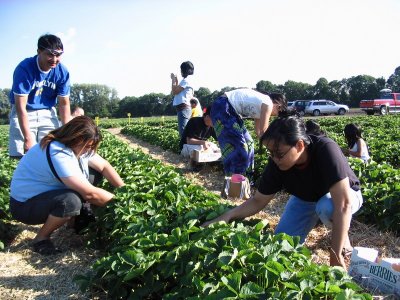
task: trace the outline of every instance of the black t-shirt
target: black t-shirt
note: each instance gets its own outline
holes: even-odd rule
[[[217,138],[213,127],[207,127],[204,121],[203,117],[192,117],[188,122],[183,132],[182,137],[180,141],[180,149],[182,149],[183,145],[187,143],[187,138],[194,138],[200,140],[206,140],[212,136],[216,140]]]
[[[316,136],[310,135],[311,143],[307,149],[309,156],[309,164],[303,169],[296,168],[295,166],[288,170],[284,171],[280,170],[270,157],[262,176],[258,189],[259,192],[265,195],[270,195],[284,189],[289,193],[305,201],[316,202],[324,195],[329,192],[330,187],[337,182],[349,176],[350,187],[357,192],[360,188],[360,182],[349,165],[339,146],[332,140],[325,136]]]

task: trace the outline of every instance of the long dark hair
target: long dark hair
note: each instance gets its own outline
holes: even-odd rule
[[[357,143],[358,139],[362,138],[361,133],[362,133],[361,128],[357,125],[353,123],[349,123],[351,124],[347,124],[344,129],[344,132],[348,147],[351,148]]]
[[[287,100],[284,94],[278,93],[270,93],[269,96],[271,98],[272,102],[278,106],[278,113],[287,112]]]
[[[268,95],[272,101],[272,102],[278,106],[278,112],[281,113],[286,113],[287,111],[287,100],[284,94],[276,92],[268,92],[262,89],[254,89],[257,91],[265,95]]]
[[[49,143],[53,141],[57,141],[63,144],[69,148],[73,148],[77,146],[84,145],[88,142],[92,140],[92,144],[90,148],[89,154],[96,152],[102,137],[100,131],[92,119],[86,116],[79,116],[74,118],[67,123],[60,127],[50,132],[41,140],[40,145],[42,149],[46,148]]]
[[[273,144],[274,152],[278,150],[280,144],[285,144],[291,146],[295,146],[299,140],[303,140],[305,145],[308,146],[311,142],[310,138],[306,132],[306,128],[303,120],[296,116],[281,116],[272,121],[265,132],[262,136],[260,140],[261,143],[265,142],[273,141],[274,145]]]

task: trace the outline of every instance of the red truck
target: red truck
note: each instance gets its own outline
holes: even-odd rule
[[[389,89],[382,89],[380,92],[380,98],[372,100],[361,100],[359,105],[361,110],[366,112],[368,115],[372,115],[376,112],[382,115],[385,115],[391,113],[400,113],[400,93],[394,93]]]

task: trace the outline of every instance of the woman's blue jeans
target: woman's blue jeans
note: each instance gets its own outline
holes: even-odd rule
[[[191,116],[191,108],[189,107],[177,112],[178,124],[178,130],[181,138],[185,127],[189,120]]]
[[[332,223],[332,217],[334,209],[333,202],[330,193],[327,193],[316,202],[305,201],[295,196],[291,195],[285,208],[278,225],[275,230],[275,233],[285,233],[292,236],[300,236],[301,243],[304,243],[305,239],[309,233],[317,223],[319,218],[327,227],[331,227]],[[363,201],[361,190],[355,191],[351,189],[352,203],[352,214],[358,211],[362,205]]]

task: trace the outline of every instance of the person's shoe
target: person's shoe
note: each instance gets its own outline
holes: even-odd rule
[[[50,239],[45,239],[47,240],[43,240],[33,243],[33,251],[42,255],[46,255],[45,256],[58,254],[62,252],[59,248],[56,248],[52,242],[51,243]]]

